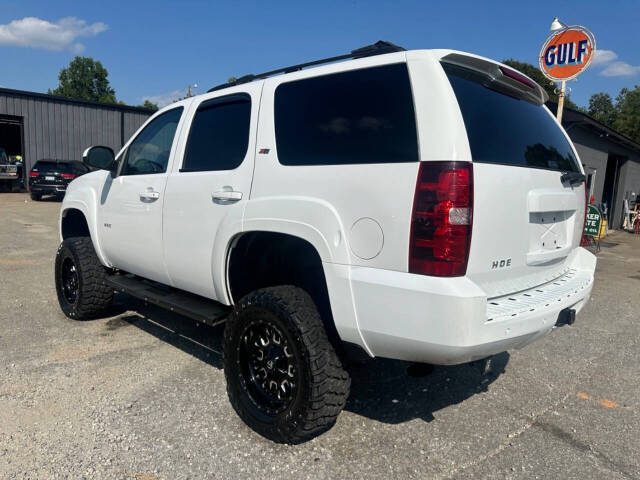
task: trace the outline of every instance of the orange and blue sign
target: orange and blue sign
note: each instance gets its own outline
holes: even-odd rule
[[[574,78],[584,71],[590,64],[595,54],[596,46],[595,38],[589,30],[581,26],[570,26],[551,35],[540,50],[539,63],[541,71],[549,78],[556,81],[568,80]]]

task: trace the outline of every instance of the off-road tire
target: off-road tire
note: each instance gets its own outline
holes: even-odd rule
[[[33,193],[31,193],[30,196],[31,200],[36,201],[40,201],[41,199],[41,194]]]
[[[236,412],[249,427],[273,442],[295,444],[306,441],[326,431],[334,425],[348,398],[351,380],[329,340],[317,309],[310,295],[305,291],[294,286],[277,286],[254,291],[241,299],[227,321],[223,343],[225,374],[229,399]],[[300,381],[296,395],[284,412],[275,415],[266,415],[258,409],[248,393],[241,373],[240,358],[241,335],[245,327],[258,318],[272,322],[285,334],[296,354],[296,368],[300,370]]]
[[[58,300],[63,313],[71,319],[82,320],[97,318],[104,315],[111,306],[113,297],[113,288],[108,287],[104,281],[108,272],[100,262],[96,254],[90,237],[71,237],[64,240],[60,245],[57,252],[55,263],[55,281]],[[66,260],[71,260],[77,272],[77,297],[74,302],[67,299],[63,290],[62,270]]]

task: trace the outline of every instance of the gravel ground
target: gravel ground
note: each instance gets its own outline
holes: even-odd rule
[[[0,479],[93,478],[148,480],[218,478],[459,478],[640,479],[640,322],[640,239],[625,233],[612,233],[603,244],[593,296],[574,326],[561,328],[532,346],[498,356],[499,373],[483,378],[472,366],[440,367],[423,377],[408,376],[406,363],[378,359],[353,370],[353,390],[348,404],[333,430],[301,446],[276,445],[251,432],[238,418],[227,401],[220,351],[221,329],[204,327],[123,296],[116,297],[115,317],[86,322],[73,322],[60,314],[53,284],[53,260],[58,243],[57,222],[59,202],[31,202],[25,194],[0,193]]]

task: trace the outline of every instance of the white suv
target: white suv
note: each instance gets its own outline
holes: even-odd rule
[[[350,54],[241,79],[165,107],[150,118],[115,156],[107,147],[91,147],[84,153],[86,163],[103,169],[83,176],[69,185],[60,216],[61,245],[56,258],[55,279],[61,308],[70,318],[83,319],[103,314],[117,289],[212,325],[225,321],[224,358],[229,397],[236,411],[250,427],[274,441],[296,443],[307,439],[331,427],[347,400],[351,380],[345,370],[344,352],[356,349],[373,356],[436,364],[467,363],[528,344],[563,323],[571,323],[590,296],[597,259],[580,246],[585,214],[584,172],[571,141],[544,104],[547,97],[542,88],[514,69],[478,56],[447,50],[406,50],[383,41]]]

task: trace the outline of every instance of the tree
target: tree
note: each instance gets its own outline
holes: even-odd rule
[[[603,92],[593,94],[590,98],[589,103],[588,114],[605,125],[615,130],[637,142],[640,142],[640,86],[636,85],[633,89],[623,88],[616,97],[614,102],[610,94]]]
[[[116,103],[116,98],[114,89],[110,86],[108,78],[108,71],[103,66],[100,61],[95,61],[90,57],[83,57],[77,56],[70,62],[68,67],[61,70],[58,77],[59,81],[58,87],[48,93],[67,97],[95,101],[111,103]]]
[[[508,59],[501,62],[517,70],[531,78],[542,87],[548,94],[550,100],[556,103],[558,102],[558,95],[554,92],[557,87],[555,83],[546,77],[544,75],[538,68],[531,64],[524,62],[520,62],[513,59]],[[568,94],[565,97],[565,106],[577,110],[582,110],[575,103],[570,100]]]
[[[153,103],[147,99],[146,98],[144,102],[141,106],[140,104],[139,107],[148,109],[153,111],[157,111],[159,108],[157,104]]]
[[[616,103],[615,107],[616,113],[616,117],[613,123],[613,128],[637,142],[640,142],[640,86],[636,85],[633,89],[623,88],[616,98]]]
[[[612,128],[616,119],[616,109],[614,105],[612,97],[608,93],[601,92],[592,95],[589,100],[589,104],[587,112],[588,114],[600,122]]]

